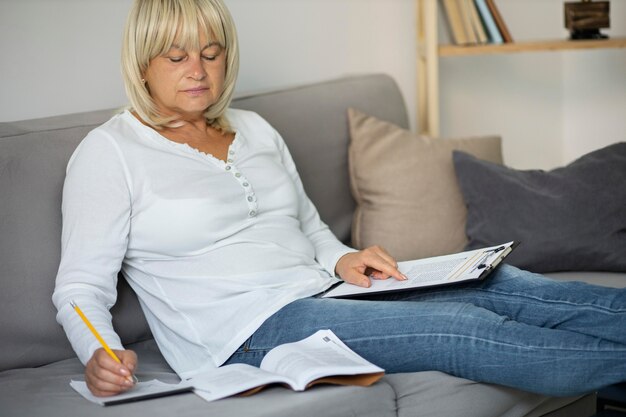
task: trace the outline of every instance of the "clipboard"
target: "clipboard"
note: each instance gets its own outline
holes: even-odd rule
[[[115,395],[108,397],[97,397],[90,392],[85,382],[72,380],[69,385],[82,396],[86,399],[102,406],[110,406],[156,398],[169,396],[183,393],[192,392],[194,388],[192,385],[182,382],[175,384],[168,384],[155,379],[149,381],[139,382],[131,390]]]
[[[339,283],[325,292],[320,298],[356,298],[388,292],[413,290],[432,287],[454,285],[459,283],[484,280],[520,243],[512,241],[502,244],[453,254],[402,262],[398,262],[398,269],[409,278],[405,281],[399,281],[392,278],[384,280],[371,279],[371,287],[366,288],[343,282]]]

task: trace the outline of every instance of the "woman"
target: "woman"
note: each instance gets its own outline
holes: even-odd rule
[[[220,0],[136,0],[127,22],[122,57],[124,79],[131,107],[87,135],[69,162],[63,197],[63,250],[53,300],[59,312],[57,316],[85,368],[86,384],[95,395],[111,395],[127,390],[138,360],[133,351],[125,350],[112,327],[108,310],[115,302],[116,275],[120,268],[139,298],[158,345],[169,364],[183,378],[227,363],[246,362],[257,366],[267,350],[279,344],[301,339],[321,328],[331,328],[350,348],[391,373],[436,369],[462,377],[554,395],[581,393],[626,379],[626,292],[577,284],[561,284],[504,265],[487,282],[452,288],[391,295],[362,301],[315,298],[339,279],[368,287],[370,278],[404,280],[393,257],[377,246],[356,252],[340,243],[321,220],[303,188],[288,150],[277,132],[255,113],[228,109],[238,69],[237,39],[231,17]],[[76,300],[123,362],[116,363],[94,341],[68,303]]]

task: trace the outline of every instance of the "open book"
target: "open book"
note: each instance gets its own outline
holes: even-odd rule
[[[206,400],[210,401],[236,394],[250,395],[271,384],[278,383],[286,385],[296,391],[302,391],[316,384],[325,383],[343,385],[353,385],[368,386],[379,380],[384,374],[384,370],[370,363],[351,350],[329,330],[320,330],[311,336],[298,342],[280,345],[266,354],[259,368],[243,364],[235,364],[221,367],[193,377],[188,381],[195,387],[194,392]]]
[[[327,298],[347,298],[392,291],[400,291],[428,287],[448,285],[469,281],[481,280],[487,277],[517,245],[517,242],[510,242],[500,245],[448,255],[433,257],[398,263],[398,268],[409,280],[401,281],[392,278],[385,280],[372,279],[370,287],[366,288],[343,282],[326,292],[322,297]]]
[[[85,398],[101,405],[111,405],[192,391],[207,401],[211,401],[237,394],[246,395],[254,394],[270,384],[283,384],[296,391],[302,391],[316,384],[327,383],[331,384],[368,386],[379,380],[384,374],[384,370],[370,363],[351,350],[329,330],[321,330],[307,338],[297,342],[285,344],[276,347],[266,354],[259,368],[244,364],[235,364],[223,366],[197,375],[177,384],[168,384],[155,380],[139,383],[130,391],[111,397],[96,397],[91,394],[84,381],[71,381],[70,385]]]

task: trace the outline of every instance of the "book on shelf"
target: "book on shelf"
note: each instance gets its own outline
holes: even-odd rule
[[[443,0],[443,3],[447,18],[450,30],[454,43],[458,45],[464,45],[469,43],[469,40],[466,34],[465,28],[461,17],[461,13],[460,4],[458,0]]]
[[[462,22],[464,30],[468,40],[468,44],[474,45],[478,43],[479,41],[472,22],[472,16],[471,9],[473,6],[472,0],[457,0],[459,7]]]
[[[384,370],[364,359],[349,348],[331,330],[321,330],[302,340],[277,346],[267,353],[258,368],[247,364],[231,364],[200,373],[177,384],[169,384],[156,380],[137,383],[132,389],[124,393],[109,397],[95,397],[88,389],[84,381],[71,381],[70,385],[85,398],[95,403],[106,406],[193,391],[197,395],[208,401],[212,401],[236,395],[252,395],[273,384],[280,384],[288,387],[295,391],[303,391],[314,385],[325,384],[369,386],[384,376]]]
[[[506,42],[513,42],[504,20],[498,10],[494,0],[442,0],[448,24],[454,44],[461,45],[471,45],[491,43],[498,44]]]
[[[513,39],[504,20],[497,7],[494,0],[485,0],[489,10],[502,36],[504,43],[512,43]]]
[[[490,11],[485,0],[475,0],[475,3],[489,39],[489,42],[495,44],[502,44],[503,40],[502,36]]]
[[[469,15],[470,13],[471,28],[474,32],[477,40],[477,43],[482,44],[488,43],[489,40],[487,36],[486,31],[483,24],[481,19],[476,5],[474,0],[466,0],[468,7]]]

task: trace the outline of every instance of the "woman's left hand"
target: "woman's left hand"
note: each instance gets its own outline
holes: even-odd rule
[[[357,252],[349,253],[341,257],[337,263],[335,269],[336,274],[346,282],[363,287],[370,287],[371,283],[370,276],[375,279],[387,279],[392,277],[398,280],[407,280],[406,276],[401,273],[397,268],[397,262],[386,250],[378,246],[372,246]]]

